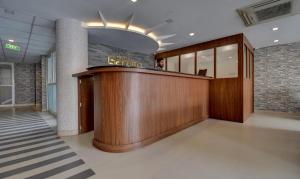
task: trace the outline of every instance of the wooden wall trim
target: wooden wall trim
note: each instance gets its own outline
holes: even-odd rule
[[[159,53],[155,56],[156,60],[158,58],[165,58],[173,56],[177,56],[183,54],[195,52],[199,51],[213,48],[229,44],[238,43],[240,39],[244,38],[243,37],[243,34],[241,33],[239,34],[238,34],[213,40],[185,47],[172,50],[165,52]]]
[[[140,68],[120,67],[114,66],[108,66],[104,67],[102,66],[100,67],[95,67],[87,71],[80,73],[74,74],[71,76],[75,77],[92,76],[98,73],[107,72],[131,72],[136,73],[151,74],[165,76],[171,76],[187,78],[201,79],[205,79],[209,80],[213,79],[211,77],[207,77],[199,76],[191,74],[188,74],[176,72],[163,71],[146,69]]]

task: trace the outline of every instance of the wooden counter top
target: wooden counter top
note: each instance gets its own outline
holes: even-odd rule
[[[205,79],[209,80],[214,78],[194,75],[181,73],[175,72],[170,72],[157,70],[142,68],[136,68],[117,66],[102,66],[98,67],[92,67],[87,69],[87,71],[71,75],[74,77],[89,76],[91,76],[97,73],[108,72],[132,72],[136,73],[153,74],[168,76],[172,76],[188,78]]]

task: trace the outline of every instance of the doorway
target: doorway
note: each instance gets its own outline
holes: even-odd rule
[[[12,63],[8,63],[0,62],[0,107],[9,107],[14,106],[15,102],[15,96],[14,89],[15,91],[14,84],[14,64]]]

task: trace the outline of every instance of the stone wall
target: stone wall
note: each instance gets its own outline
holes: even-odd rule
[[[41,110],[42,108],[42,72],[41,63],[36,63],[35,66],[35,77],[36,81],[35,88],[36,86],[35,91],[35,104],[36,110]]]
[[[300,113],[300,42],[290,44],[267,47],[255,50],[255,109],[281,112],[285,112]]]
[[[41,99],[42,107],[42,111],[47,111],[47,59],[44,55],[41,59],[41,70],[42,74],[41,75],[42,80],[41,89],[42,87],[41,92],[42,94]]]
[[[107,60],[108,56],[125,56],[138,62],[142,63],[143,68],[148,68],[153,69],[154,67],[154,55],[148,55],[140,53],[132,52],[125,50],[100,44],[89,43],[88,48],[88,59],[89,67],[98,66],[108,66]]]
[[[35,104],[35,93],[36,93],[35,89],[35,85],[36,81],[35,80],[36,78],[35,64],[28,64],[20,63],[16,63],[15,66],[15,104]]]

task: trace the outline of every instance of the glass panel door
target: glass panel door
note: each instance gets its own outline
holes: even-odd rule
[[[13,64],[5,63],[0,63],[0,106],[12,106],[14,103],[14,92],[13,94],[14,86],[14,81],[13,68]]]

